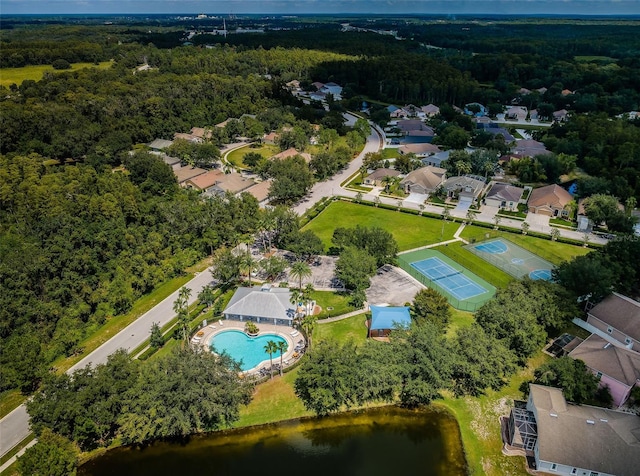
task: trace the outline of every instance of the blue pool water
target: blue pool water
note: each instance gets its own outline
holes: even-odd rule
[[[242,331],[234,330],[225,330],[214,336],[210,343],[210,347],[212,351],[219,354],[225,352],[235,360],[241,363],[241,369],[244,371],[252,369],[262,362],[269,359],[269,354],[263,350],[268,341],[281,342],[286,342],[285,339],[275,334],[264,334],[257,337],[250,337]],[[279,361],[280,354],[279,351],[273,354],[273,359]]]

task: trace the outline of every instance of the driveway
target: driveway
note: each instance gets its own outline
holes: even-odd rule
[[[528,213],[526,220],[530,225],[530,230],[533,231],[548,233],[550,229],[549,220],[550,222],[550,217],[545,215],[540,214]]]

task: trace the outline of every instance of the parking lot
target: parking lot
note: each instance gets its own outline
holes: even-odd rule
[[[402,306],[413,301],[414,297],[423,286],[401,269],[393,266],[386,265],[379,269],[377,273],[371,280],[371,286],[366,292],[368,304],[372,305],[387,304],[395,306]]]

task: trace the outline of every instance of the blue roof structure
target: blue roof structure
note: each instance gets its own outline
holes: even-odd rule
[[[411,319],[408,306],[399,307],[369,306],[372,314],[371,330],[382,329],[391,329],[398,325],[404,325],[408,326],[411,322]]]

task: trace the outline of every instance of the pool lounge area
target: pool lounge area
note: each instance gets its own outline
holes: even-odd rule
[[[294,363],[301,357],[306,349],[306,341],[303,334],[292,327],[263,323],[258,324],[260,331],[255,338],[260,340],[258,350],[262,350],[267,340],[278,340],[267,338],[271,335],[283,340],[287,343],[287,351],[283,353],[283,364],[285,368]],[[204,327],[193,336],[191,340],[192,345],[201,346],[206,350],[210,350],[215,337],[225,333],[240,333],[250,339],[244,331],[244,322],[223,319],[212,323]],[[270,375],[269,369],[270,365],[269,355],[264,353],[264,360],[253,360],[253,366],[242,371],[247,375]],[[273,354],[274,374],[279,371],[280,355],[279,351]],[[239,354],[234,355],[229,349],[229,354],[234,358],[239,358]],[[233,339],[224,339],[233,345]],[[248,359],[242,359],[247,360],[247,364],[251,364]]]

